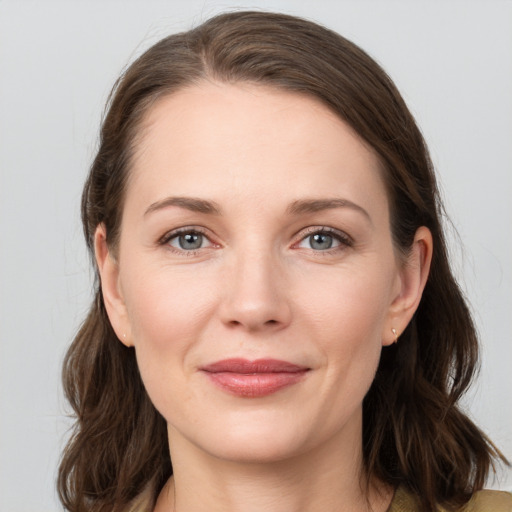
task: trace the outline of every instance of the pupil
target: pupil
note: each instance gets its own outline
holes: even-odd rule
[[[313,249],[324,250],[331,248],[333,243],[333,236],[326,234],[318,233],[311,236],[310,239],[311,246]]]
[[[182,249],[186,249],[191,250],[200,248],[202,244],[202,235],[195,233],[187,233],[179,237],[179,244]]]

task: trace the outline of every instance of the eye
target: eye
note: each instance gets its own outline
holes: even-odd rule
[[[162,239],[161,243],[171,246],[171,247],[180,251],[194,251],[213,246],[212,242],[202,233],[196,230],[187,229],[182,231],[170,233]]]
[[[352,246],[352,241],[348,236],[340,232],[325,228],[313,228],[305,237],[300,240],[300,242],[295,246],[299,248],[310,249],[316,251],[324,251],[340,249],[346,246]]]
[[[327,233],[317,233],[309,236],[300,244],[301,247],[304,242],[308,243],[311,248],[315,250],[324,250],[331,249],[335,244],[339,244],[339,241],[335,240],[333,236]]]
[[[332,234],[325,232],[317,232],[310,235],[301,240],[297,247],[311,249],[318,251],[322,251],[331,249],[340,246],[340,241],[335,238]]]

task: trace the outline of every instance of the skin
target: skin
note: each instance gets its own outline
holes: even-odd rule
[[[124,209],[119,245],[114,252],[106,245],[103,225],[96,231],[96,252],[106,307],[113,326],[122,343],[134,347],[143,380],[151,400],[167,421],[174,475],[160,495],[155,511],[280,511],[331,511],[386,510],[393,491],[375,481],[367,494],[361,490],[362,460],[362,401],[372,382],[383,347],[394,342],[393,328],[402,333],[417,307],[428,273],[432,249],[430,232],[420,227],[407,260],[398,257],[391,238],[388,203],[380,165],[375,155],[346,124],[313,98],[254,85],[204,82],[161,99],[147,114],[131,171]],[[310,368],[301,381],[268,396],[257,398],[234,396],[217,387],[199,370],[203,365],[231,357],[280,359]],[[200,248],[194,251],[180,247],[177,228],[199,231]],[[209,202],[216,212],[198,211],[191,198]],[[314,245],[313,233],[324,233],[324,245]]]

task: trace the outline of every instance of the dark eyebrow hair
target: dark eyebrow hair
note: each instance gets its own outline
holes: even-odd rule
[[[349,208],[360,212],[372,223],[370,216],[366,210],[357,204],[345,199],[337,198],[330,198],[328,199],[303,199],[294,201],[287,207],[286,211],[288,214],[297,215],[308,213],[313,213],[324,210],[339,208]],[[151,204],[145,211],[144,216],[158,210],[171,206],[177,206],[191,211],[205,214],[220,215],[221,211],[220,207],[214,202],[198,198],[184,197],[169,197]]]
[[[195,212],[207,214],[220,215],[221,211],[219,206],[213,202],[198,198],[182,197],[169,197],[151,204],[145,211],[144,216],[155,211],[171,206],[177,206]]]
[[[296,215],[307,213],[313,213],[324,210],[339,208],[348,208],[353,209],[361,213],[372,223],[371,217],[365,209],[349,200],[338,198],[330,198],[326,199],[304,199],[295,201],[288,206],[286,213]]]

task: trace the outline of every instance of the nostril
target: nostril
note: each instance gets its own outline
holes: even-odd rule
[[[252,330],[254,329],[257,330],[263,327],[267,327],[267,328],[275,326],[280,324],[279,320],[271,319],[261,323],[257,322],[253,324],[249,321],[246,322],[237,320],[230,320],[226,325],[232,328],[238,328],[241,326],[245,326]],[[259,328],[258,326],[259,323]]]

